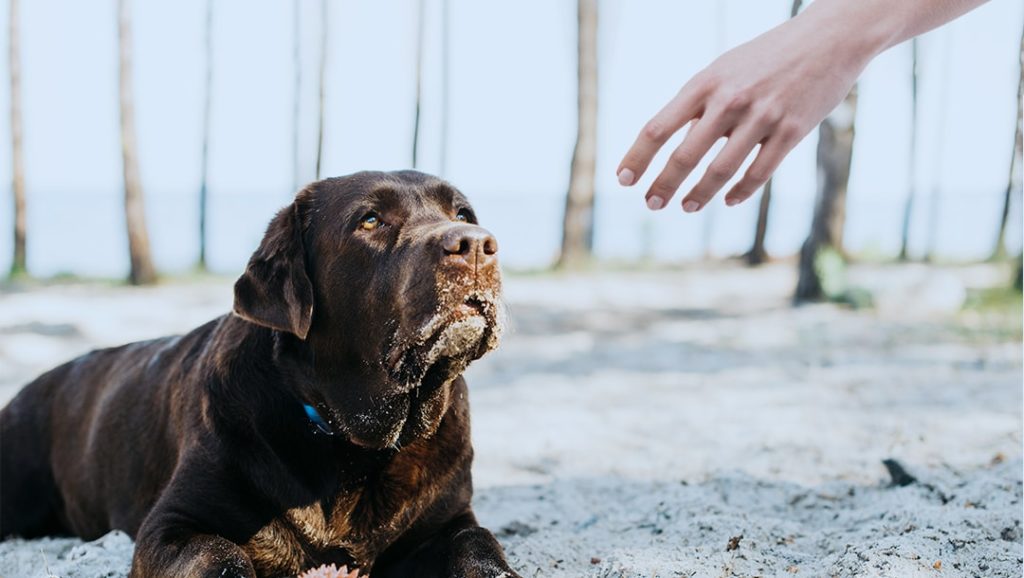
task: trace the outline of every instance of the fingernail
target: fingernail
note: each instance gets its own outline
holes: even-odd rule
[[[683,211],[690,213],[697,211],[699,209],[700,205],[698,202],[690,200],[683,204]]]
[[[738,204],[740,202],[739,199],[733,198],[727,198],[725,202],[727,206],[734,206]]]
[[[651,196],[646,199],[647,205],[650,210],[657,210],[663,207],[664,203],[663,198],[656,196]]]
[[[635,177],[634,172],[627,168],[624,168],[619,171],[618,175],[618,181],[620,185],[625,186],[631,186],[634,182]]]

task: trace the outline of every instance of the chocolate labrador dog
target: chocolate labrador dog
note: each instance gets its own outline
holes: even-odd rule
[[[465,367],[495,346],[502,326],[499,308],[500,279],[496,240],[480,226],[466,197],[445,182],[415,171],[389,173],[367,172],[312,183],[276,215],[234,289],[234,312],[183,335],[94,351],[46,373],[24,388],[0,414],[0,536],[71,533],[89,540],[117,528],[137,539],[131,577],[219,577],[288,576],[325,563],[345,564],[373,577],[515,577],[493,535],[478,525],[471,508],[471,450]]]

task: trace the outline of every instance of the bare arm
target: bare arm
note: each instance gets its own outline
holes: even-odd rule
[[[682,143],[676,148],[646,194],[647,204],[653,211],[664,207],[717,140],[727,136],[727,143],[692,190],[682,199],[685,212],[699,211],[736,174],[743,162],[758,144],[762,147],[744,175],[725,196],[727,205],[736,205],[751,196],[769,178],[788,153],[843,99],[867,64],[880,53],[894,45],[946,23],[982,4],[986,0],[815,0],[802,14],[723,54],[684,85],[677,95],[646,124],[616,171],[621,185],[632,186],[645,173],[655,155],[672,135],[688,124],[692,125]]]

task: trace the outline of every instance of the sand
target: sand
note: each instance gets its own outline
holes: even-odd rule
[[[824,304],[792,310],[786,299],[794,281],[790,264],[753,271],[730,267],[672,272],[506,277],[511,327],[499,349],[471,367],[477,517],[500,537],[513,566],[525,577],[932,576],[997,577],[1022,576],[1022,370],[1020,310],[959,310],[966,294],[1004,282],[1006,271],[992,266],[938,269],[918,267],[859,267],[852,271],[854,281],[875,291],[878,308],[861,312]],[[38,372],[92,347],[187,330],[230,306],[230,279],[144,289],[69,285],[0,293],[0,403]],[[113,577],[127,575],[132,547],[127,535],[113,533],[87,545],[72,539],[0,542],[0,577]],[[895,458],[918,481],[894,486],[881,460]]]

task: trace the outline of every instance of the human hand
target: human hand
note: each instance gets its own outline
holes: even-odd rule
[[[833,12],[813,11],[814,4],[803,14],[722,55],[684,85],[677,95],[645,125],[635,142],[622,161],[617,172],[620,184],[631,187],[646,172],[653,158],[670,137],[687,124],[691,126],[681,144],[673,152],[645,196],[651,210],[663,208],[717,140],[725,136],[728,141],[694,187],[682,200],[683,211],[698,212],[733,177],[756,146],[761,145],[756,158],[724,198],[730,207],[744,201],[768,180],[785,156],[844,98],[867,63],[886,45],[885,37],[869,34],[853,34],[845,28],[855,26],[855,19],[843,20]]]

